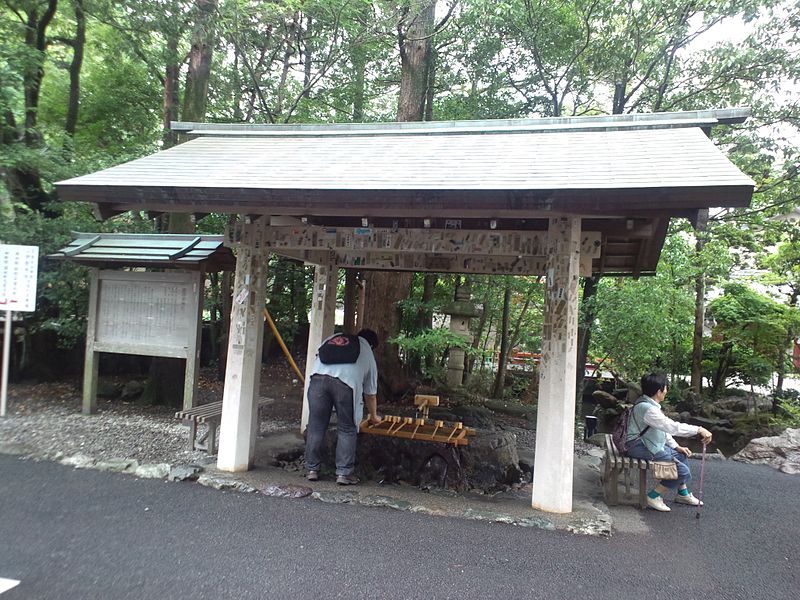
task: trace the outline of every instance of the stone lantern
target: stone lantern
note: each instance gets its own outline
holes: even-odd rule
[[[468,342],[473,341],[469,329],[469,322],[471,318],[479,317],[482,311],[475,306],[471,299],[471,288],[467,285],[457,287],[454,302],[444,307],[441,312],[450,316],[450,331],[463,338]],[[452,388],[461,386],[463,381],[465,352],[462,348],[450,347],[448,353],[447,385]]]

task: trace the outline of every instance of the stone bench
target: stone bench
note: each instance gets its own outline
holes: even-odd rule
[[[189,425],[189,450],[205,450],[210,454],[216,454],[217,446],[217,431],[221,421],[222,407],[222,402],[218,401],[176,412],[175,417],[182,420],[183,425]],[[260,397],[258,405],[258,423],[261,423],[261,409],[275,400]],[[197,427],[200,423],[207,425],[207,431],[197,440]]]
[[[637,499],[639,508],[643,509],[647,507],[646,497],[647,489],[647,472],[652,469],[650,461],[620,455],[610,434],[604,434],[604,440],[605,454],[604,458],[603,487],[605,501],[609,505],[616,505],[620,503],[619,492],[620,487],[624,487],[624,497],[629,503],[632,499],[632,488],[634,488],[634,478],[638,473],[638,490]]]

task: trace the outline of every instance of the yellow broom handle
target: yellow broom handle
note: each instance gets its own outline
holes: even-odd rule
[[[276,327],[272,318],[265,306],[263,313],[284,354],[292,367],[299,377],[300,381],[304,383],[304,376],[300,371],[289,351]]]

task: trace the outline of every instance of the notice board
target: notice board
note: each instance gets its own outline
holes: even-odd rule
[[[96,312],[94,319],[94,346],[96,351],[187,358],[187,352],[194,347],[198,326],[201,277],[199,273],[168,273],[99,271],[97,275]]]
[[[186,359],[183,402],[184,410],[193,407],[198,377],[203,290],[203,274],[199,272],[162,272],[93,270],[90,297],[83,385],[83,412],[89,414],[97,411],[98,354],[104,352],[179,358]]]

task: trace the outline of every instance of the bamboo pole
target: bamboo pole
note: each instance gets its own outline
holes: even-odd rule
[[[303,375],[299,369],[285,344],[273,321],[269,312],[265,306],[263,313],[282,350],[291,366],[297,374],[301,382],[306,383]]]

